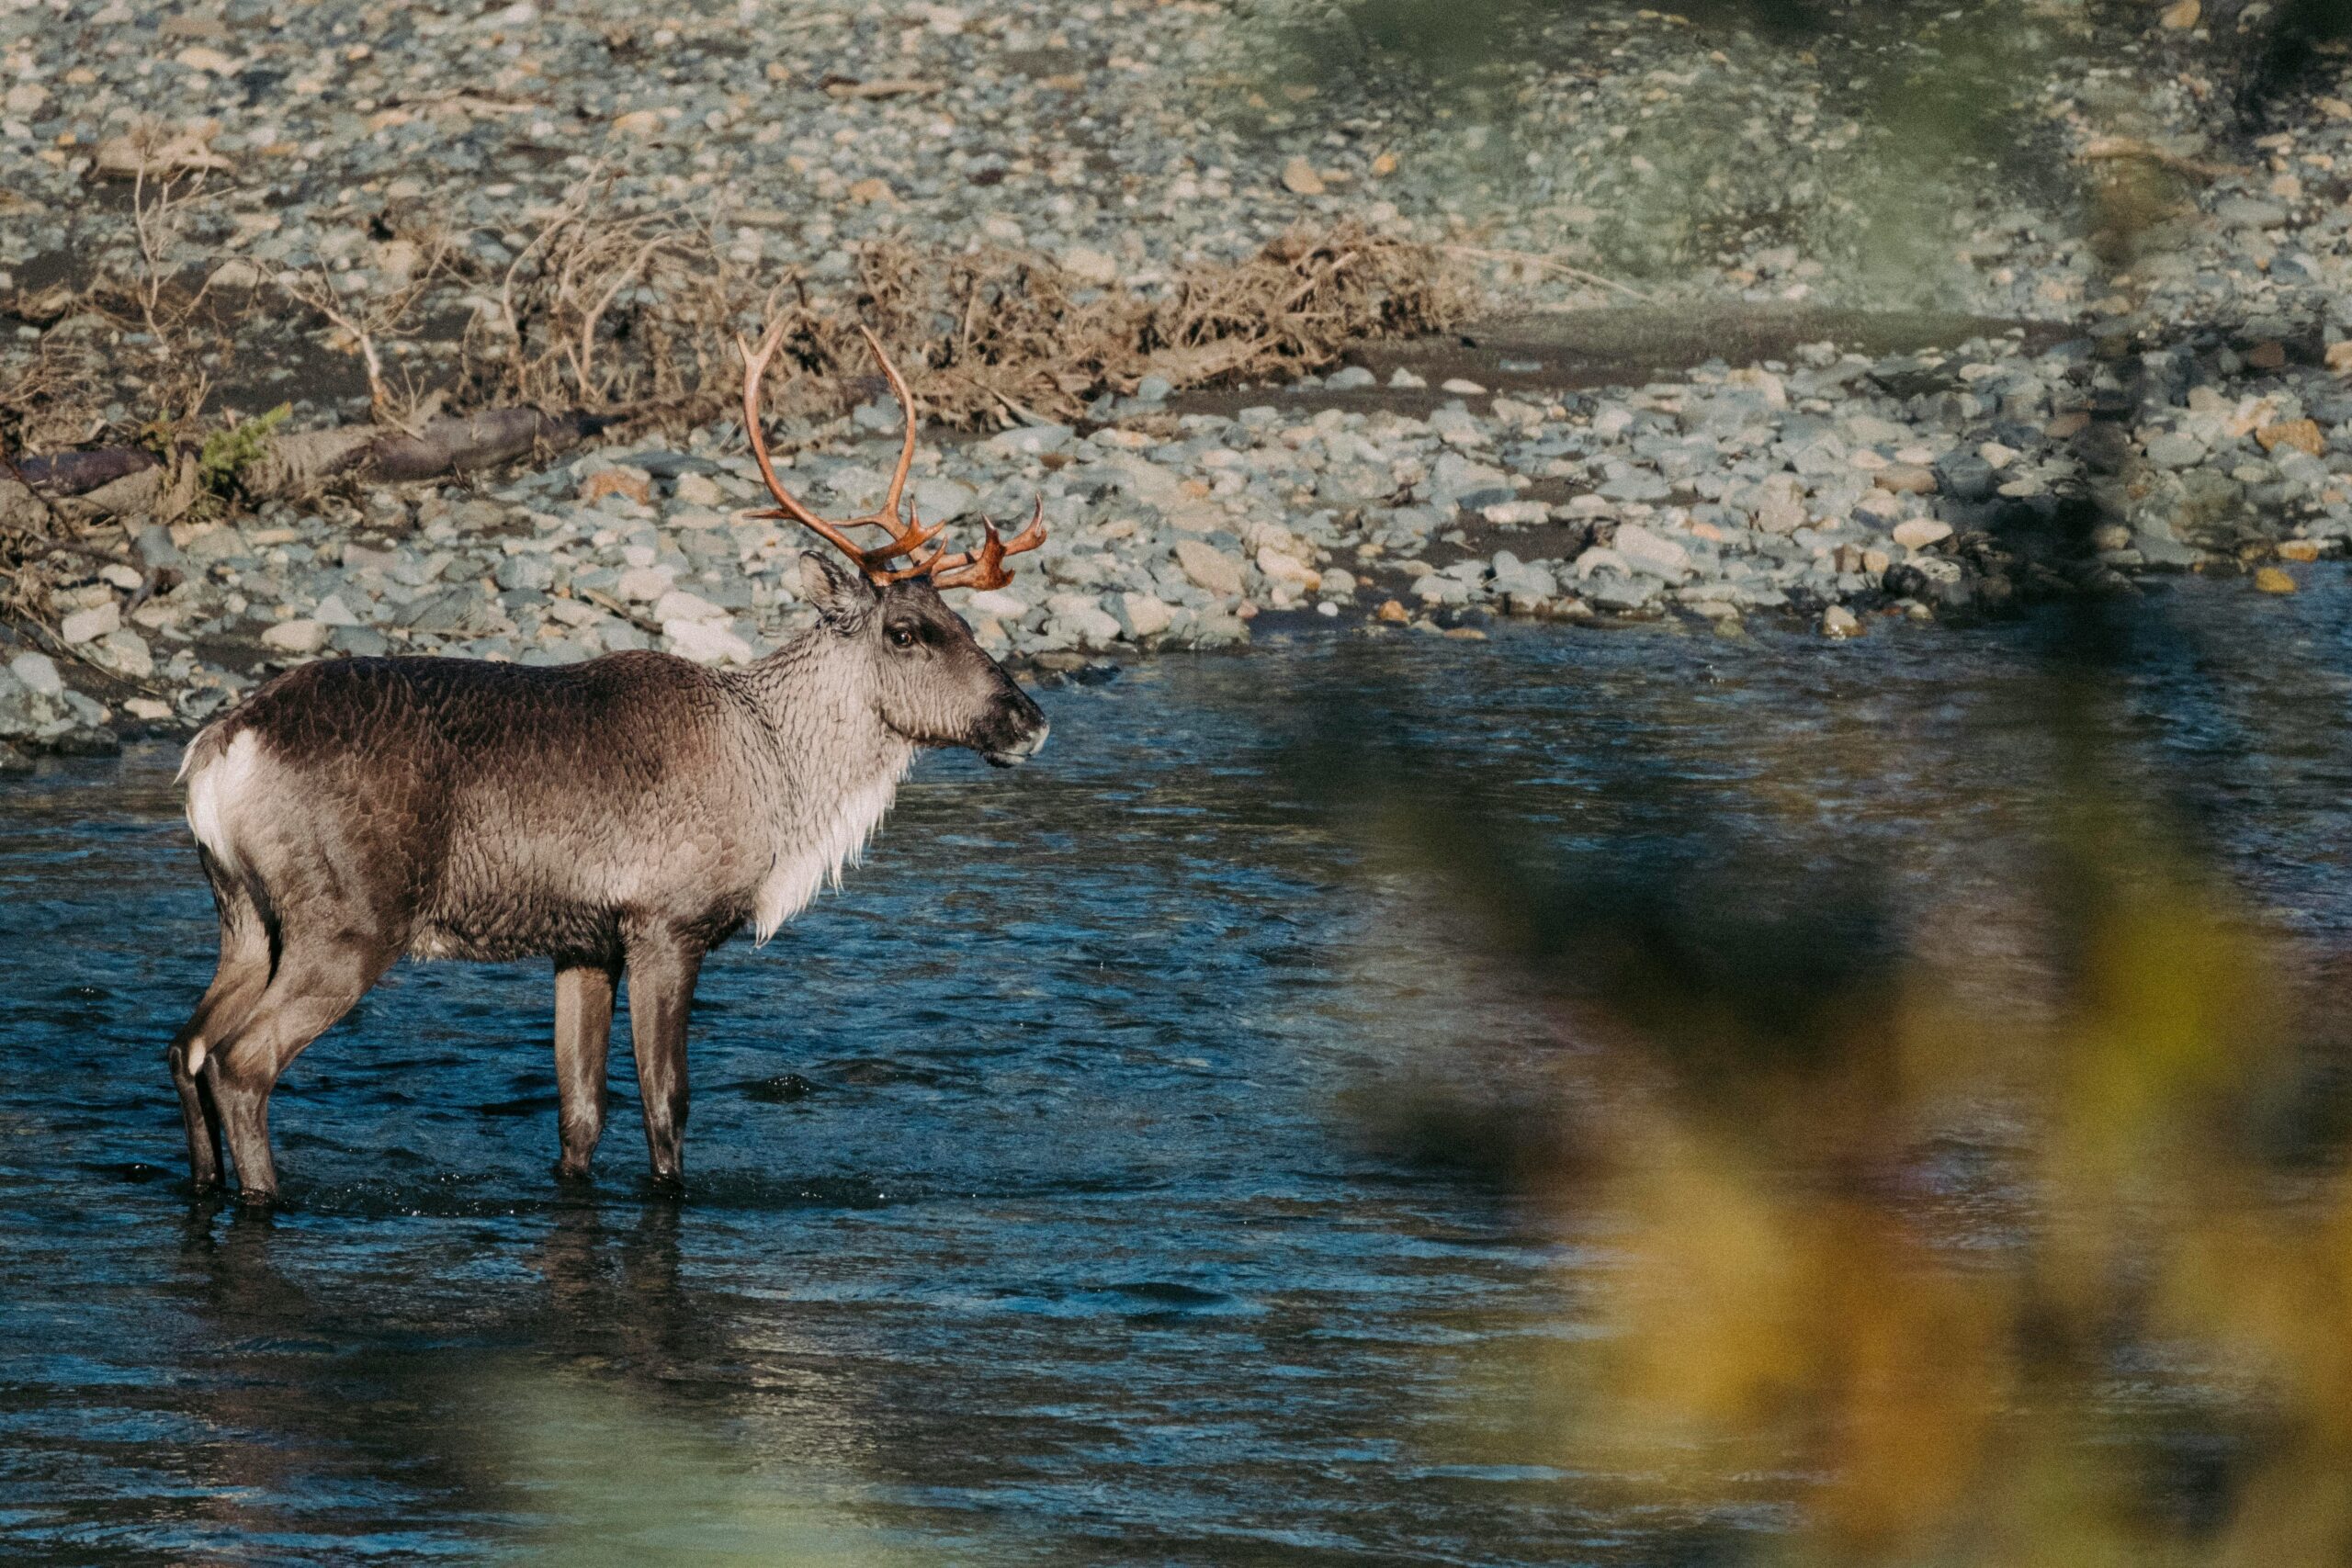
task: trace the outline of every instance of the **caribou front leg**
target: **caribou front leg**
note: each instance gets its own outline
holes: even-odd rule
[[[606,1108],[606,1075],[616,976],[616,969],[605,964],[568,964],[560,962],[557,968],[554,1042],[560,1109],[560,1157],[557,1172],[564,1179],[586,1178],[601,1134]]]
[[[689,1107],[685,1054],[687,1021],[703,953],[702,946],[671,931],[637,933],[627,944],[627,973],[633,1044],[651,1171],[657,1181],[671,1185],[682,1180],[682,1144]]]

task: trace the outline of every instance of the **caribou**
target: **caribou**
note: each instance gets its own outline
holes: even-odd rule
[[[1010,540],[988,521],[978,550],[952,552],[902,499],[916,450],[918,410],[904,380],[871,333],[865,335],[905,414],[905,437],[884,500],[871,514],[831,521],[805,508],[778,479],[762,431],[762,382],[784,335],[780,321],[743,354],[743,423],[756,467],[777,507],[752,515],[797,522],[845,558],[812,551],[797,560],[798,592],[817,612],[814,625],[748,667],[711,669],[664,652],[630,650],[554,668],[423,656],[326,660],[282,672],[192,739],[181,766],[188,820],[219,914],[219,967],[166,1057],[184,1115],[192,1182],[201,1191],[224,1185],[224,1141],[241,1201],[268,1202],[278,1191],[268,1132],[269,1095],[288,1065],[353,1007],[397,959],[548,959],[553,964],[561,1177],[585,1177],[603,1128],[616,988],[625,978],[650,1172],[659,1183],[679,1183],[689,1098],[685,1057],[689,1006],[707,952],[748,924],[763,942],[856,860],[920,750],[960,747],[1005,767],[1035,754],[1048,736],[1046,717],[941,597],[945,589],[1002,587],[1008,558],[1044,543],[1043,503]],[[880,529],[880,542],[861,546],[855,529]]]

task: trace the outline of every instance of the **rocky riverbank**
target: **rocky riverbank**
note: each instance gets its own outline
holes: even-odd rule
[[[1808,48],[1742,26],[1596,7],[1535,23],[1532,46],[1384,95],[1396,59],[1334,55],[1324,12],[1106,5],[1059,9],[704,7],[684,21],[519,5],[488,14],[241,6],[148,18],[112,5],[61,28],[12,14],[6,167],[19,219],[0,239],[18,367],[65,344],[124,375],[92,418],[130,423],[166,374],[157,333],[76,301],[68,265],[243,289],[265,275],[316,278],[349,319],[417,273],[424,214],[452,259],[379,326],[381,359],[423,378],[459,377],[481,311],[544,217],[591,181],[620,216],[693,211],[730,265],[840,281],[872,244],[1026,246],[1082,284],[1149,292],[1192,263],[1248,255],[1295,222],[1344,218],[1453,260],[1484,293],[1486,319],[1459,342],[1363,345],[1295,384],[1191,392],[1148,375],[1058,423],[1004,410],[1002,432],[929,432],[915,479],[926,519],[1018,518],[1042,495],[1052,536],[1009,589],[968,596],[968,617],[991,649],[1044,665],[1246,642],[1259,616],[1306,614],[1360,631],[1475,634],[1490,615],[1594,624],[1785,615],[1846,637],[1879,615],[1972,616],[2052,592],[2125,592],[2154,571],[2245,571],[2273,592],[2352,536],[2352,400],[2344,388],[2352,81],[2332,55],[2248,118],[2211,91],[2233,20],[2180,7],[2119,28],[2060,4],[2018,10],[2026,42],[1961,73],[1999,84],[2015,134],[2003,156],[1923,163],[1904,201],[1862,202],[1917,146],[1902,118],[1860,113],[1849,84],[1950,51],[1951,39],[1866,17]],[[763,502],[732,423],[630,435],[535,471],[445,486],[352,486],[315,500],[88,528],[41,559],[44,617],[0,631],[0,758],[198,724],[273,668],[330,653],[433,652],[550,663],[647,645],[716,662],[754,659],[801,623],[786,568],[804,540],[745,512]],[[355,413],[354,336],[298,310],[230,322],[205,406],[255,412],[284,396],[301,423]],[[896,408],[869,401],[843,422],[803,427],[787,479],[822,511],[869,507],[888,475]],[[108,160],[205,172],[217,199],[155,219],[108,175]],[[57,434],[66,406],[53,389],[11,406],[13,428]],[[191,124],[141,124],[159,84],[182,96]],[[1738,152],[1713,175],[1662,161]],[[1967,317],[1888,316],[1926,304]]]

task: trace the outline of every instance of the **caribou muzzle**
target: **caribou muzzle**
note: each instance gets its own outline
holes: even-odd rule
[[[991,766],[1012,767],[1042,750],[1051,727],[1036,703],[1007,679],[1007,696],[1000,703],[975,739],[975,748]]]

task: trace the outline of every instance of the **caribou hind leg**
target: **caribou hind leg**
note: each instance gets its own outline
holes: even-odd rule
[[[300,939],[289,932],[268,986],[242,1026],[210,1051],[203,1070],[235,1170],[241,1201],[264,1203],[275,1198],[277,1187],[268,1134],[268,1100],[277,1077],[304,1048],[348,1012],[396,958],[399,947],[345,933],[338,937]]]
[[[573,964],[558,961],[556,979],[555,1043],[561,1148],[558,1175],[568,1179],[587,1177],[601,1134],[606,1107],[606,1075],[616,976],[616,969],[604,964]]]
[[[222,879],[206,855],[207,870],[212,874],[219,916],[220,951],[215,975],[189,1019],[167,1048],[166,1062],[182,1107],[189,1152],[191,1183],[199,1192],[218,1188],[221,1179],[221,1129],[202,1068],[210,1046],[239,1030],[266,988],[271,970],[268,936],[260,912],[246,891]]]
[[[673,1185],[682,1180],[682,1148],[689,1100],[685,1058],[687,1018],[703,953],[703,947],[677,932],[662,931],[635,935],[627,945],[627,970],[633,1046],[651,1171],[656,1181]]]

